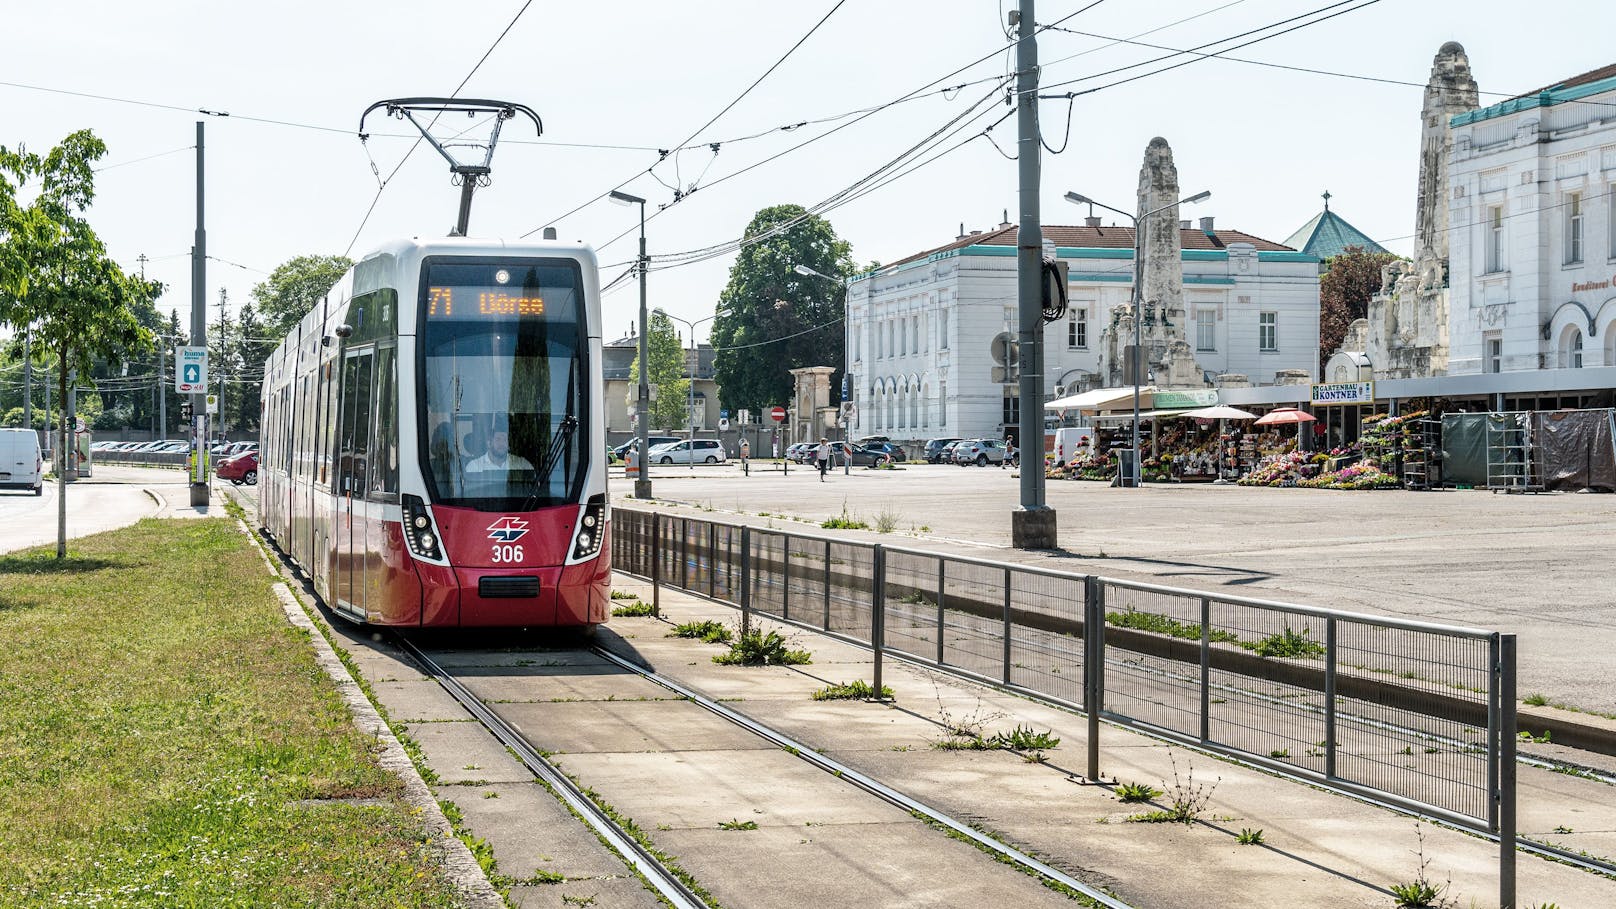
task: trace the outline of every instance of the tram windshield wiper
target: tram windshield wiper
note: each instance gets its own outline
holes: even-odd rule
[[[530,511],[537,503],[541,491],[548,483],[551,475],[565,453],[578,426],[578,420],[570,413],[563,417],[538,470],[535,474],[529,496],[524,502],[523,511]]]

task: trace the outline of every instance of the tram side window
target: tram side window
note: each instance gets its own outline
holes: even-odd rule
[[[373,406],[375,418],[375,430],[372,438],[370,466],[371,480],[370,492],[384,497],[397,491],[398,483],[398,452],[396,350],[392,348],[381,348],[376,353]]]
[[[370,350],[356,354],[350,353],[344,364],[342,388],[340,450],[338,465],[337,487],[338,493],[364,495],[368,482],[368,466],[372,425],[372,355]]]
[[[339,377],[336,373],[334,361],[321,364],[319,373],[320,393],[317,440],[317,467],[315,482],[319,485],[329,487],[332,481],[331,468],[333,457],[333,447],[337,441],[337,386]]]

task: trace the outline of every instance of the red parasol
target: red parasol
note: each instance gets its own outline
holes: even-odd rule
[[[1317,419],[1312,415],[1295,408],[1282,408],[1273,411],[1256,420],[1254,424],[1260,426],[1284,424],[1297,424],[1313,422]]]

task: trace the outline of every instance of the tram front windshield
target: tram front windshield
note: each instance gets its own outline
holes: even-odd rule
[[[579,268],[569,260],[428,260],[423,269],[420,327],[422,357],[423,467],[435,502],[492,511],[525,509],[577,501],[584,478],[586,441],[586,329]]]

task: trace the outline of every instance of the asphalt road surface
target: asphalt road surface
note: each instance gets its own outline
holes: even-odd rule
[[[67,485],[68,537],[74,538],[130,525],[164,510],[168,501],[183,501],[186,489],[182,473],[175,470],[98,466],[93,477]],[[43,496],[36,497],[29,491],[0,490],[0,553],[53,543],[57,540],[58,520],[58,484],[52,479],[45,484]]]

